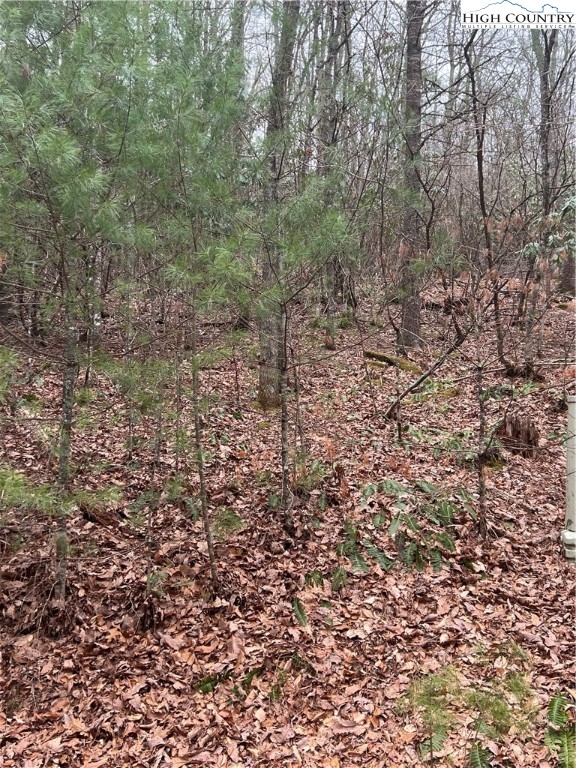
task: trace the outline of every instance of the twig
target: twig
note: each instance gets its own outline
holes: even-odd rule
[[[440,367],[453,352],[463,344],[471,329],[469,327],[461,338],[460,336],[445,353],[426,371],[414,382],[402,392],[388,408],[384,414],[384,419],[389,419],[396,410],[403,399],[416,389]]]

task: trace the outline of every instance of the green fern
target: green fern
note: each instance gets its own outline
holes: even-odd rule
[[[369,567],[363,555],[359,552],[357,548],[353,548],[348,554],[348,556],[352,565],[352,569],[357,572],[363,573],[367,573],[369,571]]]
[[[344,525],[346,535],[344,541],[338,546],[338,553],[344,555],[350,560],[353,570],[357,572],[368,573],[369,569],[367,562],[359,550],[358,545],[358,531],[350,521],[346,521]]]
[[[305,584],[308,586],[322,586],[324,578],[322,573],[317,570],[312,570],[306,574],[305,579]]]
[[[304,627],[308,625],[308,621],[306,615],[304,607],[301,600],[297,597],[292,600],[292,605],[296,618],[300,625]]]
[[[433,760],[435,754],[442,749],[447,738],[447,730],[439,725],[425,741],[419,744],[419,750],[421,758],[424,759]]]
[[[571,730],[565,730],[559,734],[558,757],[562,768],[576,768],[576,736],[573,729]]]
[[[392,539],[397,532],[402,522],[402,514],[398,514],[394,519],[390,525],[388,530],[388,534]]]
[[[544,742],[552,754],[557,757],[560,768],[576,768],[576,736],[573,729],[565,729],[559,732],[549,728],[546,732],[544,738]]]
[[[435,485],[431,483],[421,480],[417,479],[414,483],[414,487],[420,490],[428,496],[432,498],[437,498],[440,493],[440,489]]]
[[[413,548],[412,562],[416,568],[419,572],[423,572],[425,568],[426,563],[423,551],[422,551],[421,547],[413,543],[411,546],[415,547]]]
[[[393,480],[388,479],[384,480],[380,483],[380,490],[384,493],[390,495],[399,495],[409,493],[410,489],[403,485]]]
[[[470,768],[491,768],[491,764],[489,758],[489,751],[482,747],[481,742],[474,742],[469,752],[468,761]]]
[[[431,548],[429,554],[430,562],[435,573],[441,571],[444,564],[444,562],[441,551],[436,548]]]
[[[384,571],[388,571],[392,569],[394,565],[394,560],[388,557],[382,552],[370,541],[363,542],[363,546],[367,554],[375,560],[381,566]]]
[[[555,729],[559,730],[565,727],[568,722],[568,718],[567,707],[568,703],[566,698],[563,694],[559,692],[550,701],[547,712],[548,720]]]
[[[550,724],[545,733],[544,742],[548,749],[557,757],[560,768],[576,768],[576,734],[568,713],[569,702],[563,694],[559,692],[550,701],[547,713]]]
[[[450,525],[452,522],[455,514],[457,510],[453,505],[445,501],[439,501],[432,507],[428,507],[428,517],[434,522],[441,525]]]
[[[439,545],[449,552],[456,552],[456,546],[454,540],[450,534],[444,532],[436,535],[435,539],[438,545]]]
[[[334,592],[338,592],[346,585],[348,578],[345,568],[339,567],[335,568],[331,575],[331,587]]]

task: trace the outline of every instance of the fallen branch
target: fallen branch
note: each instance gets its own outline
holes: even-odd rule
[[[393,366],[405,371],[409,371],[413,373],[420,373],[420,368],[413,362],[405,358],[392,356],[379,352],[366,349],[362,352],[366,358],[374,360],[392,367]]]
[[[415,390],[441,366],[451,354],[463,344],[471,329],[471,326],[460,336],[456,340],[448,350],[426,371],[414,382],[401,393],[389,407],[384,414],[384,418],[388,419],[392,417],[403,399]]]

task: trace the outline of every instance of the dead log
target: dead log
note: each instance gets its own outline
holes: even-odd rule
[[[401,370],[408,371],[417,374],[421,374],[421,369],[413,362],[405,358],[397,357],[376,351],[364,350],[364,356],[370,359],[385,363],[389,366],[397,367]]]

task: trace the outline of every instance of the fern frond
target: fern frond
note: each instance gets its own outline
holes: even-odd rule
[[[392,569],[394,565],[394,560],[388,557],[382,552],[370,541],[365,541],[363,544],[366,553],[375,560],[381,566],[384,571],[388,571]]]
[[[436,548],[432,548],[429,552],[430,562],[434,571],[437,572],[441,571],[444,564],[442,553]]]
[[[292,600],[292,605],[296,618],[300,625],[304,627],[308,625],[308,621],[306,615],[304,607],[301,600],[297,597]]]
[[[369,567],[365,559],[362,555],[357,548],[355,548],[348,552],[348,556],[352,565],[352,569],[357,572],[366,573],[369,571]]]
[[[470,768],[491,768],[491,764],[489,758],[489,752],[478,742],[474,742],[470,750],[468,761]]]
[[[558,750],[558,759],[562,768],[576,768],[576,735],[573,729],[569,730],[567,729],[558,734],[559,739]]]
[[[456,552],[456,546],[453,538],[449,533],[443,532],[436,535],[436,542],[445,549],[450,552]]]
[[[440,492],[439,487],[431,483],[416,479],[413,485],[420,490],[428,496],[434,498],[438,496]]]
[[[388,531],[388,535],[392,538],[394,537],[398,530],[402,521],[402,514],[398,514],[394,519],[390,525]]]
[[[447,731],[443,728],[439,728],[431,735],[430,742],[433,752],[437,752],[442,749],[447,738]]]
[[[384,480],[380,483],[380,490],[384,493],[390,495],[399,495],[404,494],[409,492],[409,489],[401,484],[393,480],[388,479]]]
[[[443,728],[439,727],[423,742],[419,744],[419,748],[420,754],[423,759],[428,759],[432,760],[434,758],[434,754],[441,750],[447,738],[447,731]]]
[[[558,692],[551,700],[547,712],[548,719],[552,726],[558,730],[564,727],[568,723],[567,705],[568,703],[566,698],[562,693]]]

